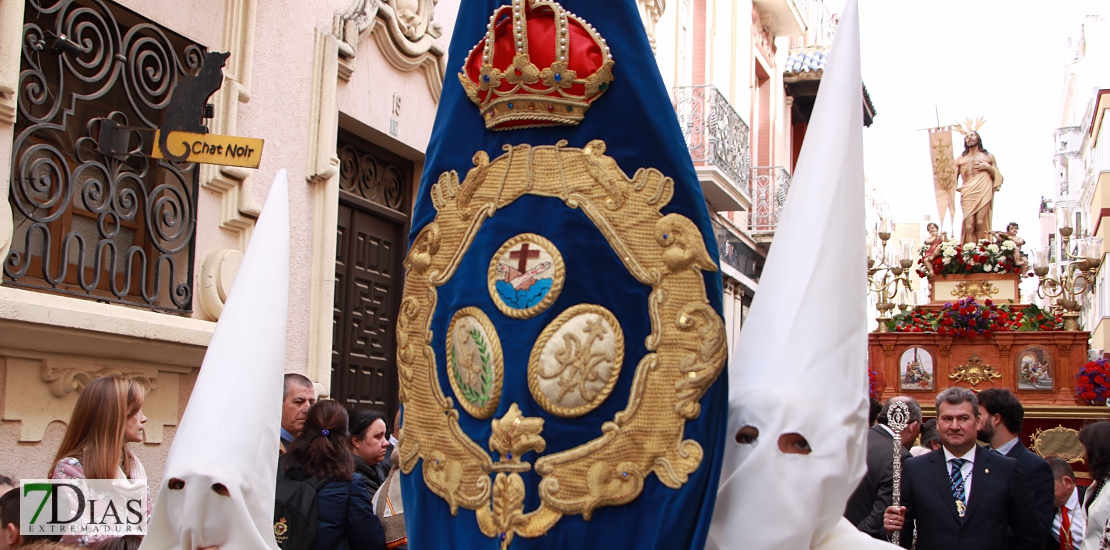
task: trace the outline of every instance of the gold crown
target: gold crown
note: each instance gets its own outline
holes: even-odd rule
[[[558,2],[547,0],[513,0],[512,4],[498,8],[490,18],[486,36],[468,54],[459,79],[469,99],[478,105],[487,128],[492,130],[578,124],[594,101],[607,90],[613,80],[612,69],[614,63],[609,47],[593,27],[574,14],[566,11]],[[529,30],[535,34],[554,36],[550,42],[529,41]]]

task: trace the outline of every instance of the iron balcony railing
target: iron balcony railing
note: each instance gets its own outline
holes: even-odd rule
[[[751,190],[752,208],[749,218],[749,229],[753,232],[772,232],[776,230],[780,213],[790,186],[791,176],[786,169],[780,166],[770,166],[768,167],[754,167],[751,171]]]
[[[704,164],[718,168],[729,178],[741,193],[747,193],[750,169],[749,136],[749,127],[723,95],[712,85],[674,87],[676,113],[689,151],[695,165]]]

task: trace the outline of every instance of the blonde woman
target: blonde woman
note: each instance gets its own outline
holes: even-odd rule
[[[147,420],[141,409],[145,395],[143,387],[132,380],[121,376],[108,376],[92,380],[80,394],[49,475],[53,479],[120,479],[145,484],[147,476],[142,464],[130,448],[130,443],[142,442],[143,423]],[[66,535],[61,542],[88,548],[98,548],[113,535]],[[153,506],[147,492],[147,514],[148,518]]]

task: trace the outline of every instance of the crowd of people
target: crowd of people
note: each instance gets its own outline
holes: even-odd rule
[[[385,416],[373,411],[358,411],[349,415],[345,408],[333,400],[317,400],[311,380],[300,374],[286,374],[284,384],[278,466],[276,510],[282,510],[283,487],[310,486],[315,499],[314,548],[343,548],[377,550],[407,549],[401,497],[394,451],[401,415],[395,417],[391,433]],[[53,479],[110,479],[125,483],[146,483],[146,471],[129,444],[142,441],[144,387],[123,376],[108,376],[92,380],[80,394],[60,446],[46,477]],[[20,535],[19,505],[18,482],[0,474],[0,550],[19,549],[45,550],[86,549],[109,550],[136,550],[142,542],[142,536],[109,534],[55,535]],[[153,507],[149,491],[146,509],[148,520]]]
[[[924,550],[963,548],[1025,550],[1099,550],[1109,545],[1110,491],[1102,491],[1110,481],[1110,421],[1099,421],[1084,426],[1078,434],[1092,483],[1087,487],[1080,485],[1069,461],[1053,454],[1043,458],[1020,442],[1025,408],[1010,390],[993,388],[977,392],[953,386],[936,396],[936,418],[923,422],[921,406],[910,396],[897,396],[882,404],[873,401],[867,445],[867,474],[849,499],[843,516],[861,531],[879,540],[893,540],[896,532],[902,547]],[[897,434],[891,427],[888,414],[893,402],[905,403],[909,412],[908,424]],[[899,440],[900,502],[894,505],[894,440]]]
[[[1094,550],[1107,547],[1110,516],[1110,491],[1102,491],[1110,481],[1110,420],[1088,424],[1079,433],[1092,485],[1080,485],[1069,461],[1057,456],[1041,457],[1021,444],[1024,409],[1018,398],[1006,389],[987,389],[977,394],[964,388],[948,388],[936,397],[936,419],[923,420],[920,404],[910,396],[897,396],[882,404],[873,401],[867,449],[867,473],[847,503],[843,515],[861,531],[884,541],[899,531],[901,546],[923,550],[958,548]],[[315,548],[407,549],[395,446],[401,415],[396,415],[391,432],[386,418],[376,411],[349,412],[334,400],[316,400],[312,382],[300,374],[285,375],[277,481],[279,511],[284,487],[305,483],[314,490],[316,515]],[[144,387],[120,375],[93,379],[81,393],[47,476],[54,479],[109,479],[145,482],[147,473],[129,445],[142,441]],[[19,483],[0,474],[0,550],[12,548],[52,549],[83,548],[110,550],[139,548],[140,536],[90,535],[20,535],[18,491],[10,491]],[[890,426],[889,412],[894,402],[906,403],[909,423],[897,434]],[[900,445],[901,494],[899,506],[893,506],[895,437]],[[147,515],[153,509],[148,492]]]

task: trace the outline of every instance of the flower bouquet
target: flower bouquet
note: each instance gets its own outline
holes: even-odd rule
[[[975,243],[968,243],[961,245],[955,240],[944,241],[937,250],[930,252],[930,246],[926,245],[921,248],[917,271],[918,275],[924,278],[930,276],[927,266],[931,267],[932,274],[941,275],[988,273],[1021,273],[1022,269],[1018,264],[1021,252],[1013,241],[1004,241],[1001,245],[985,239]]]
[[[1083,365],[1079,370],[1075,387],[1075,394],[1077,399],[1085,401],[1089,404],[1100,404],[1105,402],[1110,395],[1110,361],[1104,358],[1100,358]]]

